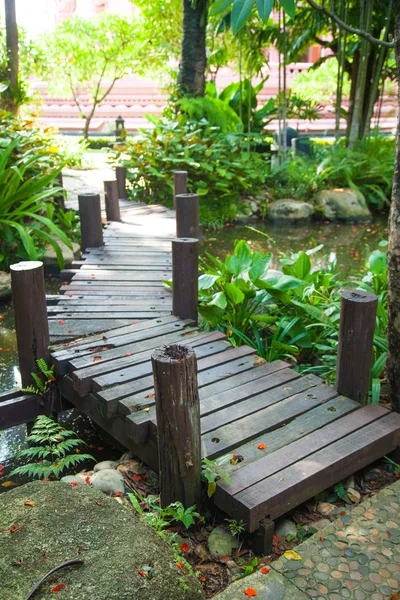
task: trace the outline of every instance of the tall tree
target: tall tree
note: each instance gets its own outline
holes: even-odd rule
[[[206,47],[206,36],[208,5],[208,0],[183,0],[183,31],[181,59],[178,79],[178,83],[181,87],[182,93],[196,96],[200,96],[204,95],[205,87],[205,73],[207,64]]]
[[[16,101],[12,99],[17,97],[18,93],[19,73],[18,33],[16,15],[15,0],[5,0],[5,12],[6,34],[7,62],[7,71],[9,86],[9,95],[11,99],[9,102],[9,108],[13,113],[17,112],[18,106]]]
[[[389,309],[388,320],[388,328],[389,356],[387,366],[387,375],[390,386],[392,403],[396,411],[400,413],[400,86],[399,84],[398,97],[398,116],[395,167],[389,225],[388,272],[388,305]],[[395,24],[395,53],[398,83],[400,80],[400,0],[395,0],[396,19]]]

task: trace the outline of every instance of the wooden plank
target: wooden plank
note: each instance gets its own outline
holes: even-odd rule
[[[85,312],[81,312],[69,311],[67,315],[62,311],[55,314],[50,314],[48,318],[49,322],[67,319],[78,322],[87,321],[87,326],[83,330],[84,332],[91,331],[93,332],[100,331],[98,327],[90,327],[90,323],[94,323],[98,320],[104,320],[109,318],[110,312],[113,312],[111,308],[107,309],[103,309],[101,312],[95,311],[91,314],[91,318],[88,318],[88,314]],[[121,320],[127,320],[126,324],[134,320],[147,320],[153,318],[158,318],[170,314],[171,310],[167,308],[163,310],[156,310],[142,311],[133,309],[132,311],[124,311],[120,312],[116,311],[115,319]],[[121,326],[124,323],[120,323]]]
[[[178,332],[169,336],[164,336],[147,340],[143,346],[144,350],[135,354],[128,353],[132,355],[115,360],[100,360],[101,364],[97,363],[83,369],[73,371],[72,376],[74,388],[80,395],[84,395],[88,393],[92,390],[92,382],[93,378],[102,376],[116,372],[120,372],[124,368],[150,361],[151,355],[154,349],[165,345],[169,343],[179,343],[182,339],[182,333]],[[190,346],[195,347],[199,346],[196,354],[200,357],[205,353],[209,352],[208,336],[197,336],[194,341],[189,337],[184,343]],[[228,342],[214,342],[214,344],[224,344],[225,349]],[[106,359],[108,352],[105,352],[100,355]],[[132,350],[136,347],[134,343]],[[205,344],[204,351],[203,348],[202,344]],[[195,329],[193,333],[197,333]],[[122,350],[126,349],[123,346]]]
[[[95,289],[102,292],[113,293],[125,293],[129,291],[134,295],[139,296],[148,297],[150,293],[153,298],[159,295],[165,295],[167,289],[161,284],[156,286],[155,282],[149,282],[141,281],[139,286],[138,282],[118,282],[118,285],[107,284],[106,282],[94,281],[73,281],[69,284],[63,284],[60,289],[61,292],[73,293],[78,291],[83,292],[91,291]]]
[[[167,268],[157,271],[143,270],[144,271],[136,270],[129,271],[121,270],[72,270],[62,270],[59,277],[63,281],[68,281],[73,277],[74,282],[86,281],[87,283],[102,282],[118,282],[117,285],[123,285],[127,283],[138,282],[148,285],[153,285],[153,282],[158,282],[171,277],[171,268]]]
[[[104,415],[108,415],[115,414],[118,410],[118,404],[121,398],[126,397],[142,392],[145,399],[154,394],[152,376],[148,376],[140,379],[107,389],[96,393],[99,403],[102,404],[102,410]],[[253,368],[258,359],[253,356],[248,356],[237,359],[225,364],[214,367],[199,373],[198,383],[199,387],[215,381],[229,377],[236,372],[249,370]]]
[[[271,363],[264,363],[262,360],[254,365],[256,368],[249,371],[243,371],[226,378],[218,380],[200,388],[199,393],[201,404],[201,414],[205,414],[203,407],[212,396],[227,390],[231,390],[244,383],[251,385],[260,378],[288,367],[287,363],[280,361],[275,361]],[[141,406],[149,407],[155,405],[142,393],[120,400],[118,407],[119,414],[122,416],[131,414],[139,410]]]
[[[320,385],[291,396],[271,406],[203,435],[201,439],[206,457],[215,458],[229,451],[233,448],[250,440],[256,440],[256,445],[264,441],[263,436],[267,432],[278,428],[298,416],[336,396],[337,392],[331,387],[326,385]]]
[[[71,269],[82,269],[87,270],[91,269],[95,270],[99,269],[118,268],[127,270],[144,267],[148,268],[160,266],[163,267],[169,267],[172,263],[171,255],[165,255],[165,258],[156,258],[143,255],[139,256],[113,258],[112,256],[95,258],[91,256],[90,260],[85,260],[73,261],[70,266]]]
[[[155,344],[158,345],[163,337],[170,334],[177,334],[183,336],[186,334],[190,335],[192,331],[198,331],[194,328],[188,328],[188,322],[177,321],[172,323],[137,331],[119,336],[112,336],[93,346],[86,347],[84,352],[80,352],[78,357],[70,357],[69,365],[70,369],[75,370],[82,369],[93,365],[93,357],[94,353],[101,353],[102,358],[102,362],[116,359],[121,357],[125,357],[126,352],[138,353],[153,347],[153,340],[156,340]]]
[[[237,348],[232,348],[228,342],[217,341],[207,345],[197,351],[204,357],[198,363],[198,372],[211,368],[211,366],[215,366],[227,363],[232,360],[239,357],[245,357],[256,353],[254,349],[244,346]],[[93,390],[96,392],[117,384],[120,391],[124,384],[135,381],[140,378],[145,377],[152,374],[152,370],[151,361],[140,365],[135,365],[100,377],[94,378],[92,382]]]
[[[273,452],[318,429],[359,408],[359,404],[342,396],[339,396],[299,416],[291,422],[278,429],[263,435],[263,440],[267,447],[269,452]],[[260,451],[255,443],[252,441],[233,448],[229,454],[233,453],[242,457],[243,461],[235,465],[231,465],[228,461],[224,468],[231,473],[251,463],[260,459]]]
[[[131,300],[135,302],[139,302],[142,300],[146,300],[150,297],[147,288],[143,288],[131,290],[130,288],[118,292],[114,289],[101,290],[97,289],[72,289],[68,286],[63,286],[65,288],[65,293],[57,297],[65,301],[68,299],[76,299],[80,298],[85,299],[95,299],[97,298],[117,300]],[[152,293],[152,297],[156,301],[157,299],[172,298],[171,294],[167,288],[163,288],[162,292]]]
[[[68,345],[63,348],[56,349],[51,355],[52,362],[55,364],[56,372],[62,375],[66,373],[68,364],[70,360],[90,353],[90,348],[95,347],[110,347],[123,344],[130,341],[121,339],[127,335],[135,335],[142,331],[146,331],[145,337],[150,337],[158,335],[158,333],[153,334],[152,329],[170,325],[172,329],[181,329],[182,323],[184,328],[192,323],[189,320],[185,322],[180,321],[171,315],[157,319],[153,319],[133,324],[132,322],[125,326],[105,331],[100,335],[88,336],[86,339],[78,340],[72,346]]]
[[[73,319],[67,319],[61,323],[59,323],[60,319],[49,319],[49,327],[50,337],[55,336],[67,340],[112,329],[113,327],[117,328],[128,325],[131,321],[127,319],[101,319],[95,320],[81,319],[77,320]]]
[[[0,428],[5,429],[19,425],[34,421],[38,415],[43,414],[49,415],[54,412],[60,412],[69,408],[69,404],[59,396],[54,402],[47,401],[43,397],[32,394],[25,393],[20,390],[17,394],[7,399],[0,398]]]
[[[84,315],[100,313],[108,312],[118,313],[138,311],[142,312],[165,311],[170,312],[171,301],[165,300],[157,301],[143,305],[142,301],[126,302],[121,305],[118,301],[112,302],[99,302],[95,301],[89,302],[84,302],[78,300],[68,302],[60,303],[56,306],[48,306],[47,310],[47,314],[51,316],[59,314],[66,316],[79,313]]]
[[[21,395],[21,390],[7,390],[9,391],[1,392],[0,395],[0,403],[7,400],[11,399],[16,398]]]
[[[68,308],[70,306],[83,306],[84,308],[92,306],[130,306],[141,306],[146,302],[150,307],[150,301],[148,297],[143,299],[135,297],[130,297],[95,294],[80,295],[76,294],[74,295],[65,295],[57,296],[54,300],[52,299],[48,305],[53,311],[55,306]],[[151,300],[158,306],[167,306],[171,305],[172,298],[169,294],[168,295]]]
[[[244,385],[213,396],[208,396],[200,403],[201,417],[201,430],[203,434],[257,411],[296,393],[305,390],[322,382],[322,380],[312,375],[301,379],[299,374],[289,369],[283,369],[269,376],[258,379],[250,385]],[[141,410],[130,415],[128,429],[128,434],[138,443],[147,438],[149,430],[147,425],[151,420],[156,426],[156,419],[154,405],[148,410]],[[251,395],[250,389],[253,384],[257,384],[257,389],[264,392],[241,402],[241,394]],[[214,408],[210,410],[210,403],[212,399]],[[282,387],[285,382],[290,382],[289,386]],[[205,403],[207,416],[203,416]]]
[[[271,453],[267,446],[266,455],[262,455],[260,459],[241,468],[231,473],[231,483],[220,480],[217,485],[214,501],[219,507],[230,514],[234,509],[235,501],[234,496],[246,489],[273,475],[343,437],[378,419],[387,414],[388,410],[378,405],[370,405],[356,410],[352,413],[345,416]]]
[[[226,393],[212,397],[214,407],[221,398],[220,410],[216,409],[211,413],[201,418],[201,430],[203,434],[207,433],[259,411],[298,393],[302,392],[323,383],[321,379],[313,375],[302,377],[296,372],[289,368],[261,380],[256,383],[265,385],[265,389],[260,392],[255,391],[253,396],[241,401],[236,389],[230,394]],[[234,404],[232,403],[226,407],[226,396],[233,395],[236,400]]]
[[[274,519],[334,484],[393,450],[400,442],[400,414],[392,413],[350,434],[291,466],[236,495],[235,498],[243,507],[241,514],[246,514],[246,524],[250,531],[255,531],[263,515],[268,515]]]

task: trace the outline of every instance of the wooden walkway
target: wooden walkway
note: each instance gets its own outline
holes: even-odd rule
[[[358,403],[342,396],[315,375],[301,376],[282,360],[267,364],[248,346],[233,348],[221,332],[202,332],[189,320],[183,321],[171,315],[171,296],[160,281],[171,278],[171,241],[174,226],[173,213],[163,208],[135,205],[122,211],[123,223],[111,223],[104,232],[105,247],[86,250],[83,259],[62,274],[62,296],[50,297],[48,310],[53,343],[57,344],[52,355],[63,396],[154,469],[158,471],[156,414],[150,356],[155,348],[172,343],[185,343],[194,348],[198,359],[198,377],[201,411],[202,455],[211,459],[228,455],[232,484],[218,482],[215,503],[234,519],[242,519],[249,533],[256,531],[265,518],[274,519],[362,467],[395,449],[400,442],[400,416],[376,404],[361,408]],[[153,234],[142,233],[136,220],[145,216]]]

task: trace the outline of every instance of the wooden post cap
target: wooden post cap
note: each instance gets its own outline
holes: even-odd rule
[[[174,363],[178,363],[194,355],[195,353],[193,349],[185,345],[171,344],[171,345],[158,348],[152,353],[151,358],[157,362]]]
[[[361,303],[368,303],[370,302],[377,303],[378,297],[374,294],[368,291],[358,289],[356,290],[346,290],[342,292],[341,297],[343,300],[352,302]]]
[[[10,265],[10,270],[13,271],[27,271],[35,269],[40,268],[43,266],[43,262],[39,261],[21,261],[21,262]]]

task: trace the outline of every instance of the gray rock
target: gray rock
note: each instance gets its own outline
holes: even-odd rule
[[[309,600],[309,596],[301,591],[280,573],[271,568],[267,576],[263,574],[259,571],[247,577],[238,580],[231,584],[222,592],[214,596],[213,600],[242,600],[246,598],[244,590],[248,588],[252,588],[256,590],[257,594],[257,600]]]
[[[72,250],[66,246],[63,242],[56,240],[61,250],[64,260],[65,266],[69,265],[75,260],[79,260],[81,253],[79,244],[72,242]],[[51,244],[47,244],[45,250],[45,255],[42,260],[45,266],[57,268],[58,266],[57,256],[53,247]]]
[[[369,220],[371,216],[364,197],[361,192],[347,188],[342,189],[322,190],[315,197],[316,203],[321,209],[322,213],[326,219],[333,221],[339,220],[348,221],[362,221]]]
[[[10,274],[3,271],[0,271],[0,300],[5,300],[11,297],[11,276]]]
[[[125,491],[124,480],[122,474],[117,471],[113,469],[105,469],[95,473],[91,478],[91,485],[95,488],[100,490],[106,494],[110,495],[114,495],[117,493],[124,493]]]
[[[310,219],[314,211],[314,207],[310,203],[289,199],[283,199],[268,204],[267,209],[267,216],[269,220],[278,223],[292,223],[306,221]]]
[[[117,462],[119,464],[130,461],[131,460],[136,457],[134,455],[131,451],[128,451],[121,455],[121,456]]]
[[[212,530],[209,536],[208,541],[208,548],[211,555],[215,558],[221,558],[225,556],[231,556],[233,549],[238,547],[238,540],[228,530],[218,527]]]
[[[68,484],[75,483],[79,485],[87,485],[87,484],[84,477],[78,474],[76,475],[69,475],[62,477],[60,481],[61,481]]]
[[[0,536],[1,600],[25,600],[33,587],[41,577],[70,558],[81,558],[85,561],[84,565],[64,569],[56,580],[47,580],[39,597],[50,599],[52,586],[61,581],[67,586],[55,597],[64,600],[205,600],[201,584],[185,567],[185,574],[176,565],[177,560],[173,548],[129,509],[89,485],[72,487],[61,482],[51,482],[35,481],[0,495],[0,529],[8,532],[11,524],[15,523],[22,527],[15,534],[4,534]],[[141,576],[137,569],[150,564],[155,576],[148,579]],[[15,568],[16,561],[21,561],[22,556],[24,560],[22,568]],[[33,501],[35,505],[28,508],[23,504],[27,500]],[[48,557],[45,561],[41,560],[44,554]]]
[[[94,467],[94,471],[95,473],[106,469],[109,470],[114,469],[117,465],[117,463],[113,461],[109,460],[107,461],[103,461],[99,463],[97,463]]]
[[[275,530],[275,534],[280,541],[286,540],[287,536],[291,535],[292,539],[297,538],[297,528],[294,522],[288,519],[280,519],[276,524]]]

